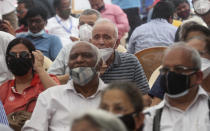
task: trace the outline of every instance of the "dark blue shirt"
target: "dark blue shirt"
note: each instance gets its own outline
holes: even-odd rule
[[[157,97],[161,99],[163,99],[165,91],[164,91],[162,87],[161,89],[161,85],[160,81],[162,76],[160,74],[154,83],[151,89],[148,94],[153,97]]]

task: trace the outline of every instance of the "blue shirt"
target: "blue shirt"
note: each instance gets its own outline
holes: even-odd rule
[[[53,61],[55,59],[62,47],[62,45],[60,39],[56,36],[45,33],[42,35],[38,37],[34,37],[30,35],[27,32],[26,34],[22,34],[17,37],[21,37],[29,39],[34,45],[36,49],[41,51],[42,53]]]
[[[157,18],[158,19],[154,19],[147,23],[140,26],[135,29],[130,38],[128,48],[128,52],[133,54],[142,50],[146,48],[149,48],[157,46],[169,46],[174,43],[175,35],[177,28],[171,24],[165,19],[161,19]]]
[[[0,123],[5,124],[3,125],[8,125],[8,122],[6,114],[3,106],[1,100],[0,103]]]
[[[112,0],[112,3],[117,5],[121,7],[121,9],[136,8],[140,8],[140,1],[142,0]]]

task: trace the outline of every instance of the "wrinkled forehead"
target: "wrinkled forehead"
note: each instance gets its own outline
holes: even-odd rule
[[[191,55],[188,49],[187,51],[185,48],[175,48],[170,50],[169,50],[165,52],[163,59],[163,63],[162,61],[163,66],[173,67],[176,66],[192,66],[193,64],[191,59]]]
[[[111,36],[115,36],[116,34],[114,25],[112,23],[104,22],[99,22],[101,23],[96,23],[94,27],[93,28],[92,34],[94,35],[99,34],[106,34]]]
[[[84,53],[88,53],[96,55],[95,51],[94,50],[90,45],[83,43],[78,43],[74,46],[73,46],[70,52],[70,55]]]

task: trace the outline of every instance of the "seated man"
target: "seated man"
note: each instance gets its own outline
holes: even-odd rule
[[[54,7],[56,11],[56,15],[48,20],[47,24],[46,29],[50,35],[51,34],[58,36],[61,39],[63,46],[70,44],[72,44],[70,37],[71,36],[78,38],[78,23],[79,23],[78,19],[71,16],[71,5],[70,1],[72,0],[54,0]]]
[[[173,4],[169,2],[165,1],[160,1],[155,5],[154,10],[152,15],[152,19],[151,21],[136,28],[132,34],[130,38],[128,48],[128,52],[134,54],[146,48],[148,48],[158,46],[170,46],[174,41],[175,35],[177,28],[171,24],[173,20],[174,9],[173,8]]]
[[[70,51],[72,47],[73,44],[74,46],[74,43],[70,44],[69,44],[63,47],[56,58],[53,63],[50,67],[48,71],[48,73],[52,74],[57,75],[62,84],[66,84],[69,79],[69,71],[68,64]],[[100,13],[97,11],[93,9],[85,9],[81,14],[79,20],[79,26],[78,26],[80,34],[80,40],[86,41],[90,41],[88,40],[91,39],[92,27],[95,23],[96,20],[100,18]]]
[[[31,40],[34,45],[35,45],[36,49],[41,51],[42,53],[53,61],[55,59],[59,52],[62,47],[62,45],[60,39],[56,36],[47,34],[44,30],[45,24],[46,26],[47,15],[44,9],[36,7],[37,8],[31,8],[27,13],[25,17],[26,17],[27,23],[29,28],[29,32],[26,34],[22,34],[17,37],[21,37],[26,38],[30,40]]]
[[[115,50],[118,46],[120,42],[119,38],[118,37],[118,31],[116,25],[111,21],[107,19],[99,19],[95,24],[93,28],[91,42],[100,49],[104,63],[101,69],[100,70],[100,76],[102,80],[106,83],[110,83],[113,81],[122,80],[126,80],[132,82],[134,82],[137,86],[142,92],[143,94],[147,94],[149,87],[148,82],[143,69],[138,59],[134,55],[126,53],[121,53]]]
[[[185,45],[182,41],[166,50],[163,58],[163,62],[161,72],[162,75],[161,82],[166,93],[163,101],[159,105],[149,108],[144,111],[148,113],[145,118],[145,124],[144,131],[170,131],[168,130],[175,131],[184,131],[188,130],[193,131],[210,131],[209,111],[209,107],[208,94],[199,86],[202,81],[201,62],[199,53],[194,49]]]
[[[126,33],[129,31],[129,25],[127,16],[119,6],[112,4],[106,4],[105,5],[104,0],[89,0],[91,7],[92,8],[99,11],[101,14],[103,18],[105,18],[109,19],[115,23],[118,29],[118,34],[120,40],[124,35]]]
[[[30,120],[26,122],[25,126],[23,127],[23,131],[35,130],[44,131],[61,130],[70,131],[70,128],[72,121],[75,112],[81,113],[89,109],[96,108],[99,106],[100,99],[101,93],[105,88],[106,85],[104,83],[99,77],[98,73],[101,65],[101,59],[98,48],[91,44],[87,42],[82,41],[78,41],[72,48],[70,52],[69,61],[70,74],[72,79],[65,85],[57,86],[51,88],[40,94],[34,111]]]

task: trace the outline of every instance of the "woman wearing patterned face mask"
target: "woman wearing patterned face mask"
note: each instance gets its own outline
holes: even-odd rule
[[[129,82],[116,82],[118,83],[113,83],[108,86],[102,94],[100,106],[100,108],[113,113],[121,119],[126,126],[128,130],[129,131],[142,131],[144,118],[144,114],[142,113],[143,107],[142,96],[140,90],[133,84]]]
[[[31,103],[27,110],[24,108],[26,108],[26,104],[33,98],[37,98],[39,94],[47,88],[48,88],[55,85],[60,82],[58,80],[55,76],[49,76],[45,71],[43,67],[43,58],[44,58],[41,52],[37,50],[35,52],[35,48],[34,46],[29,40],[22,38],[17,38],[12,41],[9,44],[6,51],[6,63],[8,68],[14,76],[14,79],[12,80],[7,81],[0,86],[0,99],[1,99],[5,109],[7,115],[14,112],[25,110],[29,112],[32,112],[34,108],[35,104],[35,102]]]

